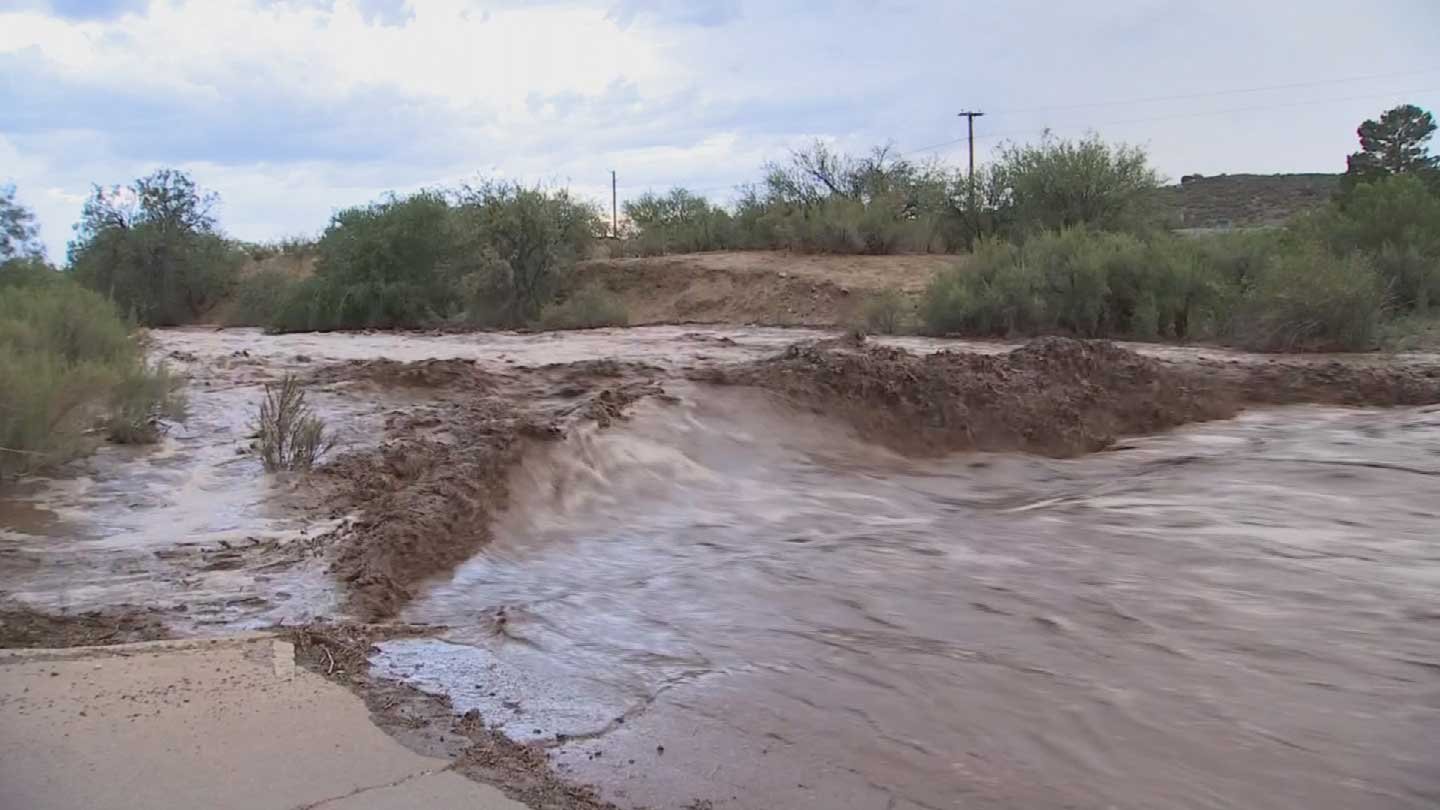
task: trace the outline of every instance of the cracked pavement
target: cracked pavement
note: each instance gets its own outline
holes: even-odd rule
[[[295,666],[292,645],[262,634],[221,639],[147,643],[98,648],[8,651],[0,656],[0,808],[63,809],[275,808],[279,810],[398,810],[417,807],[516,810],[523,808],[495,788],[472,781],[451,770],[451,761],[414,753],[373,725],[363,702],[342,687]]]

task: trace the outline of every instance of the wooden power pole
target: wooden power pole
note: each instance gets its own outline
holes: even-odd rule
[[[616,171],[612,170],[612,237],[618,239],[618,207],[617,202],[618,198],[617,191]]]
[[[957,115],[967,118],[969,154],[968,184],[969,188],[970,206],[972,213],[975,208],[974,162],[974,122],[975,118],[983,116],[984,112],[976,111],[965,111]]]

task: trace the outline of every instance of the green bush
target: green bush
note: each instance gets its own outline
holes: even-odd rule
[[[181,391],[181,380],[169,372],[163,362],[150,366],[142,362],[123,368],[112,386],[109,411],[104,423],[107,436],[111,441],[122,444],[146,444],[158,441],[166,420],[175,421],[184,419],[186,415],[186,401]]]
[[[285,287],[271,327],[278,331],[418,327],[440,320],[455,304],[455,286],[464,252],[448,201],[438,192],[421,192],[405,198],[391,196],[379,202],[338,212],[318,242],[316,275],[305,282]]]
[[[923,319],[929,331],[936,334],[967,334],[985,336],[1001,336],[1038,332],[1046,321],[1044,300],[1040,292],[1042,280],[1032,267],[1024,261],[1019,246],[1002,240],[982,239],[969,260],[936,274],[922,300]]]
[[[1106,337],[1230,340],[1248,348],[1270,351],[1369,349],[1374,346],[1387,303],[1387,282],[1371,257],[1358,253],[1338,257],[1323,245],[1273,237],[1236,239],[1196,240],[1159,235],[1143,241],[1130,235],[1073,230],[1037,234],[1020,246],[992,240],[980,242],[971,261],[936,275],[923,301],[924,322],[931,332],[1002,336],[1054,333]]]
[[[19,258],[0,262],[0,289],[19,287],[30,287],[59,282],[66,280],[63,274],[39,258]]]
[[[237,281],[228,308],[225,313],[225,323],[229,326],[259,326],[271,323],[280,311],[296,281],[292,276],[284,271],[275,269],[261,269]]]
[[[623,326],[629,323],[628,313],[619,298],[595,286],[590,286],[577,291],[559,304],[553,304],[544,308],[539,319],[540,328],[547,330],[585,329],[612,326]]]
[[[461,232],[478,253],[478,262],[461,280],[461,295],[466,302],[466,317],[474,324],[485,326],[520,326],[535,321],[557,292],[565,288],[577,260],[587,254],[600,225],[595,209],[572,198],[566,190],[549,191],[512,184],[489,183],[461,189],[457,211]]]
[[[323,420],[314,415],[306,399],[306,390],[295,375],[286,375],[279,383],[266,386],[257,419],[253,426],[256,439],[256,447],[267,472],[310,470],[318,460],[334,446],[334,440],[327,430]]]
[[[411,328],[461,320],[480,326],[522,326],[537,321],[544,306],[564,287],[578,257],[587,253],[598,226],[595,211],[565,193],[490,182],[451,193],[425,191],[406,197],[391,196],[379,202],[338,212],[316,246],[318,257],[314,277],[284,284],[272,279],[257,282],[250,293],[259,301],[275,293],[272,315],[266,321],[272,331]]]
[[[1244,299],[1235,334],[1238,343],[1247,348],[1266,351],[1356,351],[1372,349],[1377,345],[1379,328],[1386,310],[1386,284],[1369,257],[1359,253],[1341,257],[1317,247],[1274,256]]]
[[[887,288],[869,296],[862,308],[863,321],[867,331],[879,334],[895,334],[901,331],[905,324],[907,305],[904,295],[897,289]]]
[[[1333,205],[1298,219],[1290,229],[1300,242],[1325,245],[1338,256],[1358,252],[1371,256],[1376,269],[1384,279],[1398,309],[1424,311],[1440,294],[1440,198],[1419,178],[1408,175],[1394,175],[1355,185]]]
[[[89,449],[98,428],[120,441],[146,441],[155,439],[157,420],[179,416],[178,382],[163,369],[146,367],[141,351],[112,304],[101,296],[65,280],[48,279],[38,284],[9,286],[0,296],[0,477],[56,465]]]
[[[1145,226],[1143,212],[1139,207],[1160,182],[1158,174],[1148,165],[1148,157],[1142,149],[1124,144],[1110,145],[1094,134],[1077,141],[1053,138],[1047,134],[1038,144],[1005,145],[994,168],[999,184],[1006,190],[1005,203],[1020,233],[1082,227],[1106,230],[1127,230]]]
[[[624,204],[624,213],[638,234],[630,240],[631,252],[636,255],[649,256],[671,253],[686,253],[730,249],[737,245],[731,216],[724,208],[712,204],[706,198],[677,187],[663,197],[648,192]]]
[[[214,307],[227,293],[245,253],[219,234],[211,212],[218,198],[199,189],[186,173],[166,169],[140,179],[127,188],[96,189],[85,205],[75,241],[70,244],[69,269],[76,280],[114,301],[121,311],[150,326],[167,326],[191,322]]]

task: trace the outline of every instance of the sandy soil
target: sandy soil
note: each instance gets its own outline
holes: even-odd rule
[[[790,325],[841,325],[855,322],[867,296],[890,287],[898,289],[914,300],[938,271],[964,259],[948,255],[846,256],[815,256],[777,252],[756,251],[691,254],[639,259],[596,260],[582,263],[578,269],[578,284],[596,284],[624,300],[632,324],[673,323],[744,323]]]

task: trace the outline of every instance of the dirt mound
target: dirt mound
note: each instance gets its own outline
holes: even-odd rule
[[[95,611],[78,614],[45,614],[27,607],[13,605],[0,608],[0,648],[50,648],[107,645],[166,639],[172,637],[155,613],[139,608],[129,612]]]
[[[460,395],[436,399],[433,404],[413,412],[392,415],[386,427],[387,441],[375,450],[349,454],[326,466],[323,472],[339,483],[349,508],[359,511],[359,518],[333,535],[335,575],[347,585],[349,610],[366,621],[391,617],[411,598],[413,586],[462,563],[491,540],[490,517],[508,503],[508,475],[533,443],[556,440],[577,424],[593,421],[604,427],[623,417],[625,409],[637,399],[663,393],[648,375],[655,370],[643,365],[599,361],[553,366],[484,379],[480,385],[470,373],[440,375],[451,382],[437,386]],[[349,368],[363,377],[380,367],[386,379],[433,378],[439,360],[413,364],[387,362]]]
[[[1363,360],[1315,363],[1296,360],[1274,361],[1230,371],[1226,375],[1237,384],[1240,395],[1248,402],[1271,404],[1309,403],[1354,406],[1405,406],[1424,405],[1440,402],[1440,368],[1410,365],[1368,364]]]
[[[947,255],[817,256],[764,251],[688,254],[636,259],[606,259],[583,262],[578,269],[579,284],[598,286],[623,301],[630,324],[703,323],[828,326],[858,322],[867,297],[891,287],[914,300],[938,271],[965,259]]]
[[[1017,450],[1064,456],[1101,449],[1123,434],[1154,432],[1188,422],[1230,416],[1236,409],[1213,389],[1160,363],[1107,343],[1044,337],[1002,356],[945,352],[920,357],[900,349],[840,341],[794,346],[778,357],[746,365],[696,374],[703,381],[757,386],[773,390],[811,408],[843,417],[869,438],[911,453],[937,453],[964,449]]]
[[[492,387],[491,377],[479,368],[474,360],[458,359],[431,359],[415,362],[401,362],[382,358],[371,360],[354,360],[318,369],[311,374],[312,381],[323,384],[348,381],[368,381],[387,387],[439,388],[446,387],[487,388]]]

